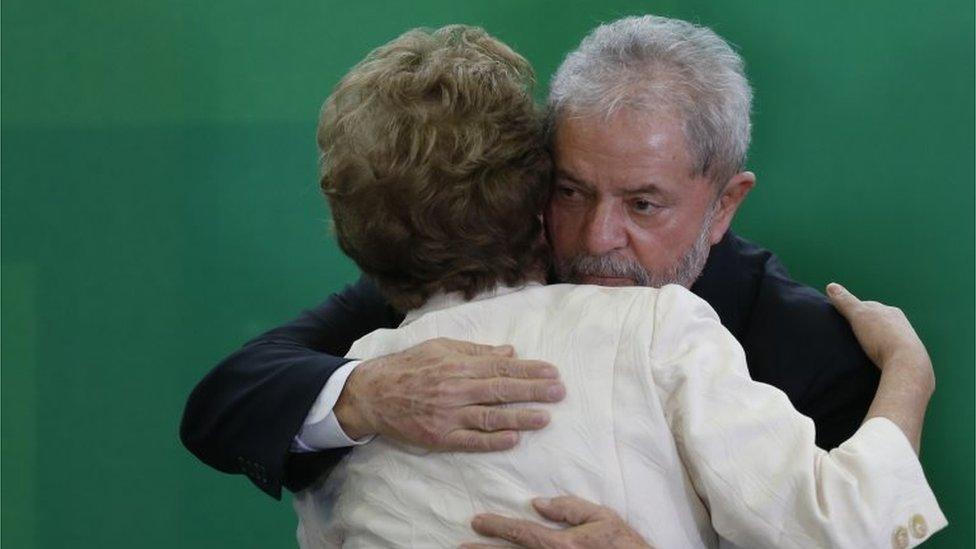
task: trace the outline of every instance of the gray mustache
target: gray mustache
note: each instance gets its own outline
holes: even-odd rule
[[[586,276],[609,277],[621,277],[633,279],[637,286],[646,286],[650,284],[650,277],[646,270],[636,260],[614,255],[602,255],[598,256],[581,254],[560,263],[559,272],[563,279],[567,281],[578,281]]]

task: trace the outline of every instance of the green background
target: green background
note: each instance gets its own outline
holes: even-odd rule
[[[973,547],[974,531],[974,12],[973,2],[860,1],[586,2],[224,2],[40,1],[5,0],[2,10],[2,544],[7,547],[285,547],[295,545],[291,505],[270,500],[243,478],[218,474],[199,463],[178,444],[177,427],[185,399],[195,382],[224,355],[258,332],[289,318],[357,275],[330,239],[316,183],[315,122],[319,105],[339,77],[368,51],[413,26],[461,22],[481,25],[525,55],[540,73],[540,94],[561,59],[596,23],[639,12],[670,15],[706,24],[740,47],[756,92],[751,168],[760,182],[736,219],[739,232],[778,252],[797,278],[818,287],[836,278],[863,296],[902,306],[927,344],[937,369],[938,388],[930,408],[923,449],[924,466],[951,524],[932,547]]]

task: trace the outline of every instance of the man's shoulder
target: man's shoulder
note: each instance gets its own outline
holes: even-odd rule
[[[856,343],[849,325],[822,292],[806,284],[794,280],[780,260],[773,252],[734,234],[729,234],[729,244],[737,259],[738,275],[728,277],[739,282],[739,300],[745,305],[743,315],[746,326],[744,336],[763,337],[780,340],[785,335],[794,335],[788,341],[802,346],[803,340],[815,342],[825,336],[834,341],[839,338],[856,347]]]
[[[780,385],[792,381],[805,385],[811,378],[840,376],[855,370],[863,370],[867,361],[849,325],[821,292],[791,278],[786,268],[774,253],[729,231],[713,249],[714,257],[710,257],[702,277],[692,289],[716,309],[722,321],[742,344],[748,354],[750,371],[755,379]]]
[[[749,335],[756,320],[768,315],[787,322],[783,329],[793,328],[795,322],[800,326],[822,324],[846,326],[824,295],[811,287],[793,280],[785,267],[773,252],[729,231],[718,244],[712,247],[709,258],[701,275],[691,290],[715,308],[723,322],[736,337],[743,341]],[[781,330],[772,326],[774,333]]]
[[[762,337],[781,341],[785,340],[795,345],[804,346],[805,341],[817,346],[841,343],[847,348],[859,349],[849,324],[820,291],[792,279],[783,271],[772,269],[764,274],[757,287],[753,304],[750,313],[748,335],[753,338]]]
[[[741,343],[746,353],[749,371],[753,379],[776,386],[785,392],[800,412],[814,419],[817,425],[817,443],[823,448],[833,448],[852,434],[860,423],[877,387],[879,373],[863,352],[849,325],[821,292],[791,278],[786,268],[772,252],[730,232],[714,247],[702,279],[693,289],[716,309],[723,322]]]
[[[761,269],[757,270],[751,291],[751,302],[740,340],[746,350],[752,375],[758,380],[795,388],[789,392],[796,400],[822,397],[817,393],[846,379],[870,387],[876,383],[877,373],[858,343],[849,324],[821,292],[792,278],[775,254],[736,236],[742,255],[752,261],[761,261]]]

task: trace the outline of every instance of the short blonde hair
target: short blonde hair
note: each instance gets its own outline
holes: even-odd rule
[[[419,306],[436,292],[461,292],[469,298],[500,283],[514,285],[546,269],[548,258],[542,232],[541,214],[548,192],[551,161],[545,145],[543,119],[530,94],[534,78],[530,63],[480,28],[454,25],[435,30],[414,29],[372,52],[343,78],[322,107],[317,136],[321,154],[321,187],[330,204],[339,245],[379,287],[392,305],[403,312]]]

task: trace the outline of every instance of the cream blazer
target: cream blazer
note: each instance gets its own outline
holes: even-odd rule
[[[541,431],[524,433],[516,449],[494,453],[433,453],[380,437],[353,450],[330,475],[294,497],[299,520],[298,536],[301,547],[450,547],[479,538],[468,525],[476,513],[491,512],[543,522],[529,507],[532,497],[572,494],[613,508],[648,541],[659,548],[728,547],[908,547],[916,544],[947,524],[910,444],[899,428],[885,418],[870,419],[838,449],[827,452],[814,446],[814,422],[794,410],[783,391],[749,379],[743,350],[707,303],[678,285],[659,289],[560,285],[531,285],[520,289],[500,288],[466,303],[457,295],[439,295],[409,314],[399,329],[375,331],[354,343],[347,356],[369,360],[436,337],[513,345],[519,357],[546,360],[557,366],[568,393],[563,402],[547,405],[552,423]]]

